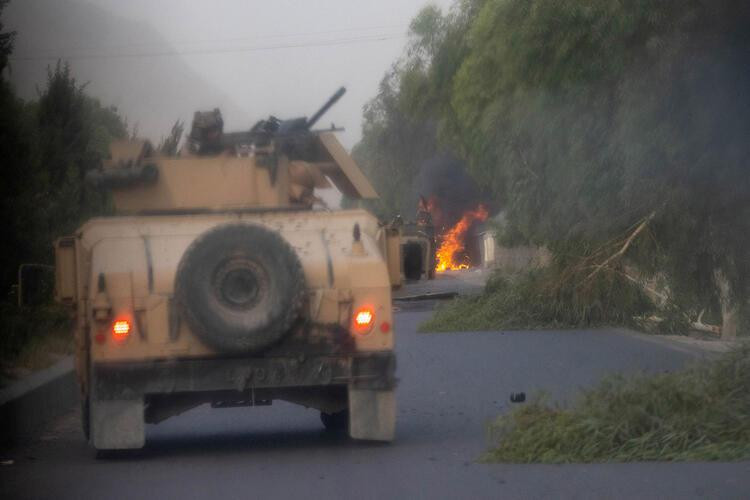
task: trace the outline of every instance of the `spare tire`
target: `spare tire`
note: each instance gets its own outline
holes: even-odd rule
[[[257,352],[279,341],[288,331],[299,314],[304,294],[304,276],[300,262],[293,248],[277,233],[258,225],[236,223],[219,226],[204,233],[190,245],[181,260],[176,273],[175,294],[180,312],[193,332],[208,345],[220,351],[236,353]]]

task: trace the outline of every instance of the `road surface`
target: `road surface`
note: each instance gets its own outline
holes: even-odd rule
[[[394,292],[393,296],[394,300],[398,301],[404,298],[415,297],[420,297],[424,298],[425,295],[438,293],[449,292],[462,295],[471,295],[481,293],[488,278],[491,272],[488,270],[476,268],[476,269],[457,271],[446,271],[441,273],[437,273],[435,279],[431,280],[423,280],[408,282],[399,289]]]
[[[140,452],[109,460],[97,460],[82,438],[76,413],[57,422],[39,442],[3,452],[0,460],[14,462],[0,467],[0,498],[104,499],[109,498],[210,499],[249,498],[358,498],[747,498],[750,494],[750,463],[669,463],[573,465],[562,466],[481,464],[476,461],[487,448],[486,423],[510,408],[509,392],[543,390],[559,402],[572,399],[580,388],[591,385],[609,372],[662,372],[677,369],[699,355],[614,330],[436,334],[416,334],[417,325],[429,316],[430,312],[404,311],[397,313],[399,379],[397,440],[390,445],[360,444],[323,433],[317,412],[279,402],[269,407],[222,409],[202,407],[147,429],[147,447]]]

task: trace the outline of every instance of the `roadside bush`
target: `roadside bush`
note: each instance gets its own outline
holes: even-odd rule
[[[746,344],[714,361],[706,361],[679,372],[659,375],[609,378],[584,394],[569,410],[549,405],[540,399],[499,418],[491,427],[491,435],[496,445],[484,458],[488,462],[552,463],[667,460],[745,460],[750,458],[750,376],[750,344]]]
[[[618,271],[602,272],[588,279],[580,271],[570,274],[570,269],[557,264],[548,268],[538,269],[516,276],[495,275],[489,280],[483,293],[476,297],[461,298],[438,309],[432,318],[421,326],[421,331],[448,331],[518,329],[537,328],[586,327],[606,325],[635,325],[637,317],[641,317],[652,311],[653,305],[640,288]]]
[[[72,344],[71,327],[71,317],[68,311],[60,306],[51,304],[35,307],[27,307],[19,308],[15,304],[3,301],[0,305],[0,315],[3,319],[3,325],[0,331],[0,372],[6,375],[10,365],[28,365],[32,368],[45,364],[43,360],[38,358],[56,352],[68,352]]]

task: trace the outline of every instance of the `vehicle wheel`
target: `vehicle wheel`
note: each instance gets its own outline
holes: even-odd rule
[[[321,420],[327,431],[339,432],[348,430],[349,422],[349,409],[333,413],[329,413],[321,412],[320,416]]]
[[[277,233],[259,225],[243,224],[227,224],[211,229],[196,239],[183,255],[176,274],[175,292],[181,313],[194,333],[209,346],[221,351],[237,353],[257,352],[277,342],[287,333],[299,314],[305,290],[302,266],[293,248]]]

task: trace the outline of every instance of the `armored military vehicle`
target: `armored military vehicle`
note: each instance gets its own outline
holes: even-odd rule
[[[75,234],[56,241],[56,299],[73,307],[76,315],[76,367],[81,390],[84,433],[99,451],[143,447],[145,427],[207,402],[215,408],[266,405],[280,399],[319,410],[326,428],[347,429],[353,439],[392,441],[395,423],[395,367],[391,288],[400,281],[399,231],[382,224],[364,209],[318,210],[314,189],[334,185],[350,199],[376,198],[376,192],[331,131],[312,130],[316,121],[344,92],[343,88],[311,119],[263,120],[246,132],[225,133],[219,110],[196,114],[187,143],[179,155],[163,156],[146,141],[132,140],[112,143],[110,159],[88,177],[95,186],[110,191],[117,215],[89,220]]]
[[[435,236],[435,229],[429,203],[424,197],[420,195],[417,212],[416,221],[403,223],[401,232],[402,278],[411,281],[423,279],[434,279],[437,261],[436,256],[437,244]]]

